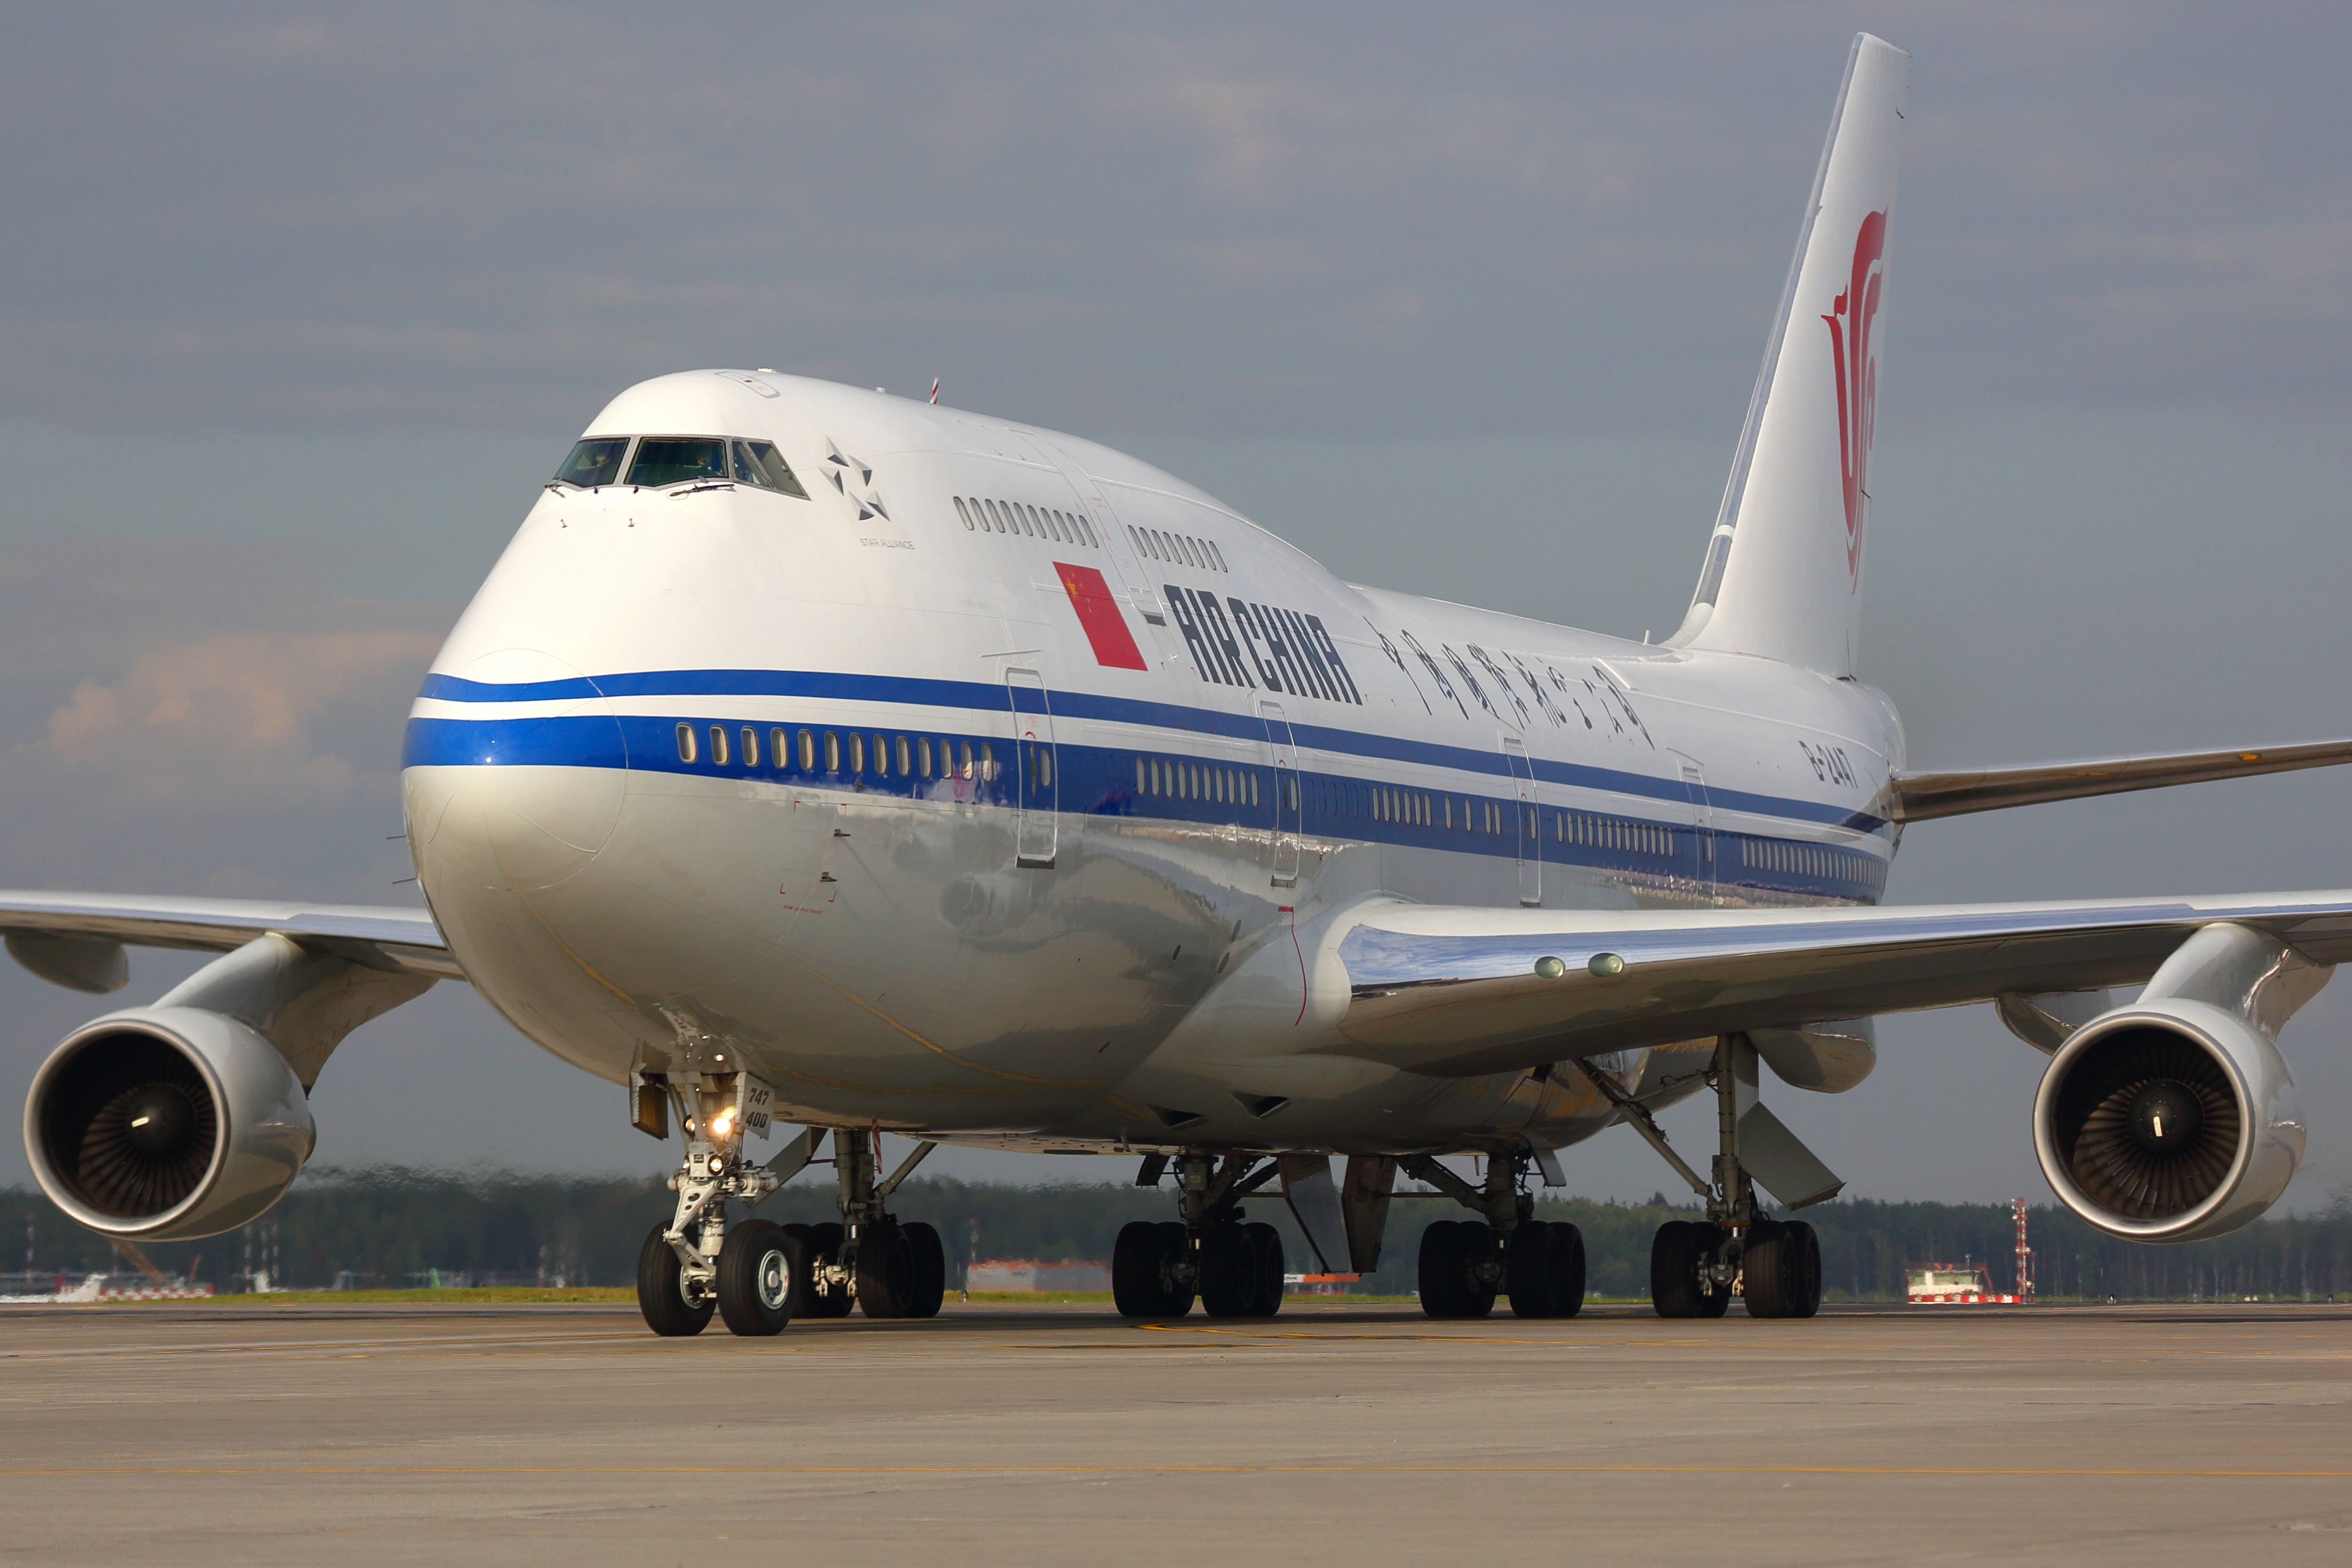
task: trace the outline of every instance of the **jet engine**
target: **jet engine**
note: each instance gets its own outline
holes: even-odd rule
[[[2035,1146],[2042,1170],[2060,1200],[2091,1225],[2121,1238],[2182,1243],[2223,1234],[2257,1217],[2284,1193],[2302,1158],[2305,1135],[2293,1110],[2293,1078],[2268,1034],[2234,1011],[2173,994],[2106,1012],[2073,1033],[2045,1069],[2034,1108]]]
[[[199,1007],[159,1005],[109,1014],[69,1035],[37,1070],[26,1106],[26,1143],[33,1170],[45,1193],[70,1216],[101,1234],[122,1238],[168,1239],[210,1236],[236,1227],[266,1212],[290,1185],[316,1144],[304,1085],[280,1052],[245,1022]]]

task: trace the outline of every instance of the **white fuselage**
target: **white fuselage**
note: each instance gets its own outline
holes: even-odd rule
[[[1611,1119],[1581,1077],[1537,1072],[1439,1080],[1360,1063],[1267,1080],[1244,1039],[1180,1063],[1154,1058],[1227,973],[1321,913],[1364,899],[1582,909],[1876,900],[1897,838],[1879,803],[1903,746],[1893,707],[1871,689],[1764,659],[1649,646],[1342,582],[1301,552],[1167,474],[1096,445],[972,415],[793,377],[697,371],[639,384],[609,405],[589,436],[718,436],[774,442],[807,499],[740,484],[548,489],[449,637],[412,713],[404,773],[411,847],[434,914],[475,987],[531,1039],[600,1077],[724,1063],[760,1073],[790,1119],[1036,1147],[1302,1147],[1368,1152],[1570,1142]],[[1687,1052],[1653,1051],[1650,1079]]]

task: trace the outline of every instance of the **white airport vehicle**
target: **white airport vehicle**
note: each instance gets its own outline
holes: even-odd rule
[[[646,1240],[639,1297],[655,1331],[775,1332],[795,1313],[929,1316],[945,1283],[940,1237],[892,1213],[893,1190],[936,1143],[1136,1152],[1145,1184],[1174,1180],[1172,1217],[1118,1237],[1114,1293],[1129,1315],[1273,1313],[1286,1270],[1277,1234],[1240,1205],[1277,1181],[1327,1273],[1373,1268],[1399,1170],[1437,1185],[1469,1213],[1423,1233],[1420,1299],[1432,1316],[1573,1315],[1584,1297],[1581,1238],[1531,1216],[1530,1181],[1561,1184],[1555,1152],[1622,1121],[1656,1147],[1706,1205],[1655,1237],[1652,1293],[1664,1316],[1810,1316],[1821,1295],[1812,1231],[1760,1208],[1758,1188],[1796,1208],[1842,1186],[1759,1100],[1763,1082],[1836,1094],[1872,1070],[1872,1015],[1987,1000],[2050,1063],[2032,1112],[2039,1160],[2062,1202],[2116,1236],[2187,1241],[2247,1223],[2287,1188],[2305,1143],[2276,1032],[2352,949],[2352,892],[1884,908],[1886,869],[1908,824],[1960,813],[2347,761],[2352,741],[1955,773],[1910,773],[1895,704],[1853,675],[1906,55],[1870,36],[1856,40],[1698,586],[1681,629],[1655,647],[1351,584],[1178,478],[1085,440],[1003,419],[760,370],[672,374],[624,391],[587,427],[436,657],[406,728],[404,807],[425,910],[48,893],[0,894],[8,951],[41,976],[94,993],[125,984],[124,943],[218,950],[226,955],[159,999],[76,1029],[36,1073],[26,1144],[43,1189],[81,1224],[125,1239],[206,1236],[263,1214],[313,1151],[306,1091],[348,1032],[444,979],[463,980],[541,1047],[616,1085],[637,1128],[684,1141],[674,1219]],[[841,1222],[793,1231],[752,1212],[830,1141]],[[1719,1107],[1717,1146],[1688,1161],[1658,1133],[1658,1107],[1705,1091]],[[882,1130],[921,1141],[888,1176],[875,1163]],[[782,1121],[804,1129],[763,1162],[751,1145]],[[1437,1161],[1484,1155],[1476,1183]]]

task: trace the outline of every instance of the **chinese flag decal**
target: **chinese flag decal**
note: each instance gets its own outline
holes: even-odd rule
[[[1149,668],[1099,569],[1057,562],[1055,566],[1099,665],[1109,668],[1142,670]]]

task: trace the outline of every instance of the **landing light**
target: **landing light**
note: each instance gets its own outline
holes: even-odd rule
[[[713,1139],[723,1140],[730,1136],[735,1125],[736,1112],[735,1108],[729,1108],[719,1112],[710,1122],[709,1131]]]

